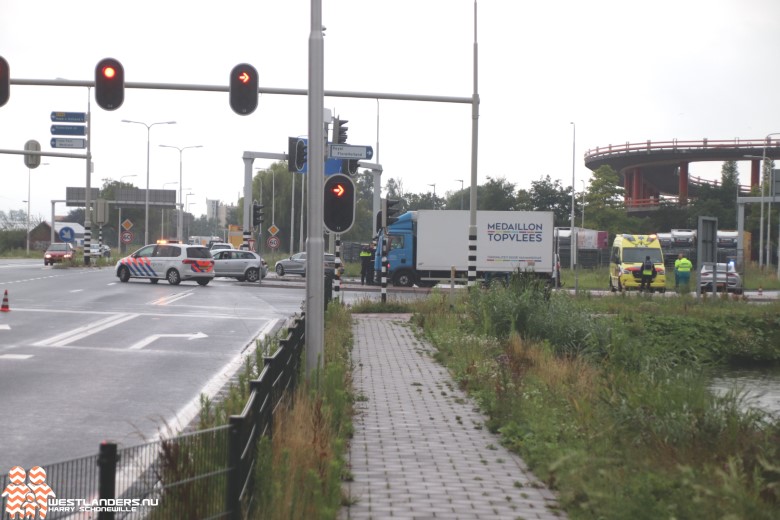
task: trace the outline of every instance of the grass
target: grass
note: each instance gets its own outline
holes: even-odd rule
[[[520,454],[546,484],[557,491],[563,508],[572,519],[622,518],[738,518],[767,519],[780,517],[780,421],[759,411],[744,408],[739,393],[718,397],[709,391],[708,367],[736,362],[780,362],[780,304],[754,306],[728,299],[696,302],[692,297],[665,299],[623,297],[590,299],[545,291],[531,283],[514,280],[510,287],[470,292],[450,307],[450,300],[437,294],[415,305],[415,321],[437,349],[437,358],[449,368],[460,387],[467,390],[489,417],[485,427],[500,435],[501,443]]]

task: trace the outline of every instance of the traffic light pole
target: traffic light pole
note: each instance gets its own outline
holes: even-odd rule
[[[323,119],[324,97],[324,45],[322,21],[322,0],[311,0],[311,24],[309,42],[308,137],[308,173],[307,177],[309,218],[307,222],[306,257],[306,315],[305,320],[306,376],[311,380],[315,371],[323,367],[324,347],[324,245],[323,203],[325,142]]]

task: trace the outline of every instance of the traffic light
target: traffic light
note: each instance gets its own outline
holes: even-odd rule
[[[264,221],[263,205],[259,204],[255,201],[252,207],[252,221],[253,227],[258,227],[262,225]]]
[[[353,175],[357,174],[358,166],[358,160],[354,159],[343,159],[342,162],[341,169],[342,173]]]
[[[336,233],[345,233],[351,228],[354,222],[355,206],[355,189],[352,180],[348,177],[342,174],[336,174],[328,177],[324,185],[324,203],[323,210],[324,224],[327,230]]]
[[[106,58],[98,62],[95,71],[95,98],[98,105],[105,110],[114,110],[120,107],[124,100],[124,70],[122,65],[118,60],[111,58]]]
[[[8,63],[3,57],[0,57],[0,106],[5,105],[9,99],[10,93],[10,71]]]
[[[290,137],[288,140],[288,171],[298,173],[307,173],[307,150],[308,140],[305,138]]]
[[[341,120],[337,117],[334,121],[333,134],[333,142],[339,144],[345,144],[347,141],[347,137],[348,127],[344,125],[349,122],[346,120]]]
[[[381,199],[381,213],[382,227],[384,228],[395,223],[398,219],[398,215],[400,212],[400,208],[394,207],[401,203],[399,199]]]
[[[230,74],[229,91],[231,109],[236,113],[240,115],[248,115],[254,112],[258,104],[259,77],[256,69],[251,65],[243,63],[234,67]]]

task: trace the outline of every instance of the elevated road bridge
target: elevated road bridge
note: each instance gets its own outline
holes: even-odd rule
[[[584,157],[585,165],[593,171],[604,165],[609,165],[619,173],[625,190],[625,203],[628,211],[645,211],[657,209],[663,201],[677,201],[681,205],[687,204],[689,197],[695,197],[700,187],[707,184],[718,186],[719,182],[689,176],[689,164],[695,162],[751,161],[750,185],[739,187],[740,195],[748,195],[751,189],[760,184],[760,161],[764,158],[775,160],[780,158],[780,139],[768,138],[746,140],[736,139],[731,140],[669,141],[650,141],[598,147],[587,151]]]

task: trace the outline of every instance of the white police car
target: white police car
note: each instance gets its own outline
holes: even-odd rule
[[[205,246],[174,243],[160,243],[147,245],[118,261],[116,265],[116,274],[121,282],[127,282],[132,278],[148,279],[152,283],[157,283],[160,279],[165,279],[172,285],[177,285],[183,281],[192,280],[203,286],[207,285],[215,276],[213,259],[209,249]]]

